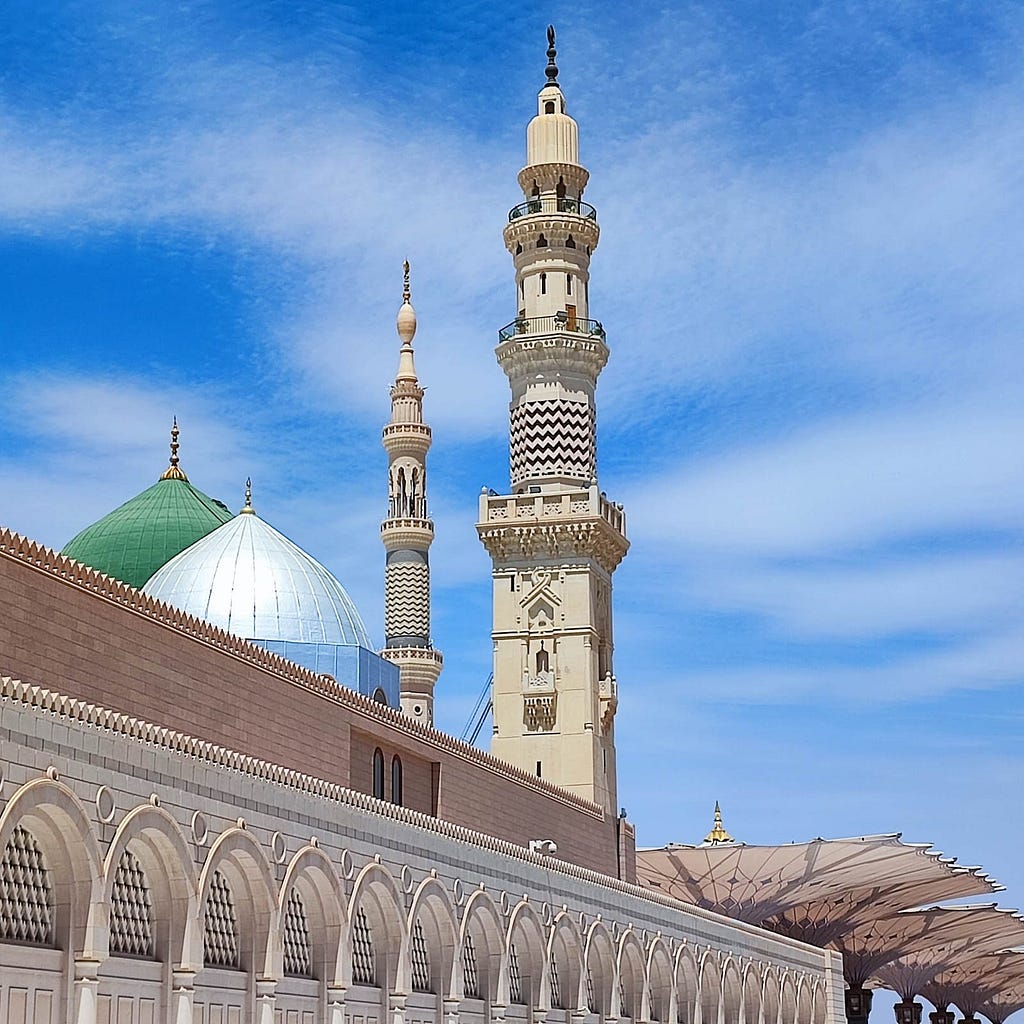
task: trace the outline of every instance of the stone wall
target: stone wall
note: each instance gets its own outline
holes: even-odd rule
[[[433,810],[446,820],[525,846],[533,839],[554,839],[563,858],[597,871],[618,874],[616,820],[591,803],[336,684],[154,600],[145,595],[7,531],[0,531],[0,672],[28,682],[57,688],[63,693],[343,786],[370,792],[370,765],[365,758],[378,745],[406,763],[405,792],[418,810]]]
[[[656,893],[415,812],[8,679],[0,681],[0,872],[16,865],[22,883],[0,896],[0,934],[45,917],[45,933],[28,945],[0,940],[0,1019],[28,1024],[131,1024],[161,1021],[188,1024],[346,1024],[600,1024],[620,1021],[701,1024],[841,1024],[842,974],[838,956],[682,904]]]

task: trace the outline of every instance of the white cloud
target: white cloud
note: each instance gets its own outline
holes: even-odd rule
[[[1019,524],[1024,503],[1024,452],[1008,441],[1024,431],[1024,410],[985,407],[982,401],[970,405],[886,415],[862,415],[811,428],[779,442],[750,446],[673,474],[662,461],[657,477],[634,487],[627,500],[633,534],[639,541],[671,541],[680,550],[713,548],[763,555],[813,555],[957,529],[1012,528]]]

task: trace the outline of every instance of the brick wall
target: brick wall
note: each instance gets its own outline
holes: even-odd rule
[[[370,769],[374,745],[387,752],[386,792],[390,792],[390,757],[397,752],[403,759],[406,806],[431,812],[438,777],[437,813],[440,818],[525,846],[532,839],[554,839],[561,859],[613,875],[617,874],[616,823],[591,805],[530,778],[448,737],[430,732],[347,690],[325,695],[316,689],[324,683],[190,619],[182,622],[177,613],[3,530],[0,534],[0,673],[89,701],[360,791],[372,792]]]

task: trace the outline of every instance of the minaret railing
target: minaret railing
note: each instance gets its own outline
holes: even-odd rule
[[[552,316],[538,317],[518,317],[498,331],[500,343],[521,335],[563,333],[571,333],[600,337],[603,341],[607,335],[600,321],[577,317],[566,312],[561,312]]]
[[[509,211],[508,217],[509,223],[522,217],[539,214],[561,213],[579,216],[583,218],[597,221],[597,212],[594,206],[581,200],[567,197],[547,196],[538,196],[516,206]]]

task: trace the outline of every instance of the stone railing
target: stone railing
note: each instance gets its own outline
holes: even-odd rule
[[[589,488],[557,494],[481,495],[481,523],[516,522],[532,521],[541,522],[553,518],[589,518],[599,516],[620,533],[625,533],[625,516],[622,506],[609,500],[595,485]]]

